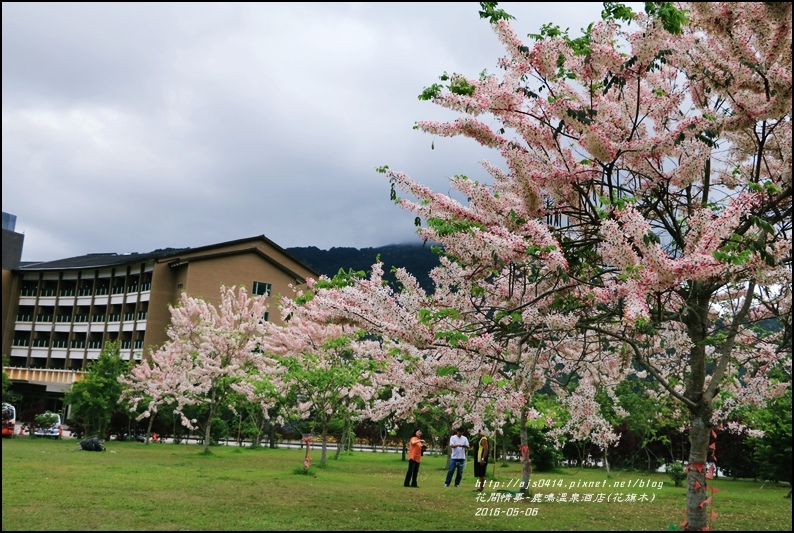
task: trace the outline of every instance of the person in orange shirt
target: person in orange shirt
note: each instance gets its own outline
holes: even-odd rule
[[[409,451],[408,455],[409,459],[408,470],[405,477],[404,486],[417,488],[417,477],[422,456],[422,447],[426,445],[425,441],[421,439],[422,431],[417,429],[414,433],[409,442]]]

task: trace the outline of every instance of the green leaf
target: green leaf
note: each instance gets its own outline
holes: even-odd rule
[[[439,96],[443,87],[440,85],[435,83],[429,87],[426,87],[418,97],[418,99],[425,101],[431,100]]]
[[[492,25],[499,20],[508,20],[516,18],[501,9],[497,9],[498,2],[480,2],[481,10],[479,13],[480,18],[483,19],[487,18]]]
[[[453,365],[447,365],[441,366],[436,368],[436,372],[437,376],[442,377],[451,376],[458,372],[458,367]]]

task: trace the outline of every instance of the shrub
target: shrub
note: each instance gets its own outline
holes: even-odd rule
[[[314,477],[317,477],[315,473],[311,470],[311,468],[303,466],[298,466],[300,467],[295,467],[293,470],[293,474],[298,475],[306,475]]]
[[[675,486],[678,487],[682,486],[683,482],[686,478],[686,473],[684,465],[681,461],[674,461],[673,463],[668,463],[666,467],[666,471],[674,483]]]

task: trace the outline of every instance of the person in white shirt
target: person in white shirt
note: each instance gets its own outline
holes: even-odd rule
[[[457,471],[455,479],[455,487],[458,488],[462,479],[466,460],[466,455],[469,444],[468,439],[463,434],[464,429],[461,427],[456,430],[456,434],[450,438],[449,446],[451,450],[449,466],[444,486],[447,488],[452,480],[453,472]]]

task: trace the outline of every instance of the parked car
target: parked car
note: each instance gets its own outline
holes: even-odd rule
[[[54,421],[50,426],[39,427],[34,430],[33,435],[41,437],[48,437],[56,439],[60,439],[62,437],[63,433],[61,418],[59,414],[47,412],[45,413],[54,417]]]
[[[119,433],[115,435],[115,440],[122,441],[132,441],[145,442],[146,439],[145,434],[139,433],[134,433],[130,434],[123,432],[124,433]]]
[[[15,432],[16,416],[16,411],[14,406],[7,403],[2,403],[2,437],[7,438],[13,437]]]

